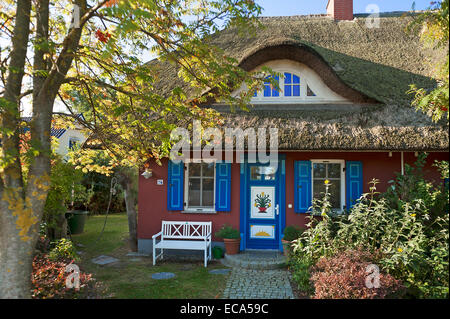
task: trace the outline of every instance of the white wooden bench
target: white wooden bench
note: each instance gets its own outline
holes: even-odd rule
[[[175,221],[162,221],[162,230],[158,233],[152,236],[153,242],[153,265],[155,265],[156,261],[160,256],[162,260],[164,249],[191,250],[204,250],[204,266],[207,267],[207,261],[211,259],[211,240],[212,222],[197,222]],[[160,249],[160,254],[156,256],[156,249]],[[157,237],[161,237],[160,241],[156,242]]]

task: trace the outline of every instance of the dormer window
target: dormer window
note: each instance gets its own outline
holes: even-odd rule
[[[283,76],[270,76],[266,77],[264,84],[263,90],[254,93],[254,98],[263,100],[266,98],[283,97],[287,100],[294,100],[317,96],[307,83],[307,79],[301,80],[301,75],[290,72],[282,72]],[[273,80],[278,84],[278,90],[273,84]]]
[[[329,88],[315,71],[303,64],[294,61],[286,60],[273,60],[262,65],[270,68],[278,74],[276,75],[270,75],[266,77],[262,87],[258,91],[253,93],[252,103],[257,104],[311,104],[334,103],[346,103],[350,102]],[[237,94],[241,89],[245,89],[245,85],[235,93]],[[277,83],[278,89],[273,83]]]

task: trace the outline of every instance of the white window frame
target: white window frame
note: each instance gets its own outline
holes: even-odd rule
[[[331,159],[314,159],[316,160],[311,160],[311,198],[314,198],[314,164],[321,163],[333,164],[334,163],[341,164],[341,177],[340,175],[341,181],[340,185],[341,189],[341,203],[340,208],[339,210],[335,210],[333,211],[337,213],[341,213],[343,212],[346,205],[346,185],[345,176],[346,178],[345,169],[345,160]]]
[[[285,102],[317,101],[321,101],[322,99],[318,93],[308,81],[308,76],[303,73],[296,70],[286,69],[277,69],[276,72],[280,73],[279,78],[279,96],[269,96],[271,97],[264,96],[264,86],[259,90],[257,92],[257,96],[252,98],[252,102],[261,102],[273,100],[281,100]],[[284,93],[284,85],[285,87],[284,78],[285,80],[284,73],[289,73],[298,76],[300,79],[300,96],[285,96]],[[307,96],[307,85],[309,85],[310,89],[317,95],[315,96]]]
[[[214,184],[213,191],[213,205],[209,207],[201,206],[189,206],[189,164],[202,164],[202,161],[193,161],[192,163],[186,162],[184,167],[185,171],[184,181],[185,179],[184,188],[184,199],[185,197],[184,205],[184,211],[192,213],[215,213],[215,203],[216,197],[215,199],[216,191],[216,163],[214,160],[213,186]]]
[[[275,60],[269,61],[250,71],[259,73],[262,66],[268,67],[280,75],[279,83],[281,91],[279,97],[264,97],[264,87],[259,88],[256,97],[252,96],[251,101],[252,104],[322,104],[326,103],[341,104],[347,104],[352,102],[337,93],[327,86],[319,74],[304,64],[294,61],[286,59],[279,59]],[[300,96],[284,96],[284,73],[286,72],[290,73],[300,77]],[[231,96],[237,96],[248,87],[243,83],[240,88],[233,92]],[[309,85],[310,88],[317,96],[307,96],[307,85]],[[260,73],[262,77],[264,73]]]

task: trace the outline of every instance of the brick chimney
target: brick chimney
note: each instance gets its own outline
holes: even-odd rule
[[[353,0],[329,0],[327,6],[327,14],[332,17],[336,20],[353,20]]]

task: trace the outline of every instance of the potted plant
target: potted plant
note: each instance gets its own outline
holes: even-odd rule
[[[300,226],[292,225],[291,226],[287,226],[284,231],[284,235],[282,239],[283,249],[284,254],[286,257],[289,256],[290,251],[292,242],[300,237],[304,230],[305,229],[298,227]]]
[[[240,247],[240,234],[238,230],[234,228],[230,225],[224,224],[220,229],[220,230],[215,233],[215,236],[224,240],[225,248],[227,254],[229,255],[233,255],[239,253]]]

